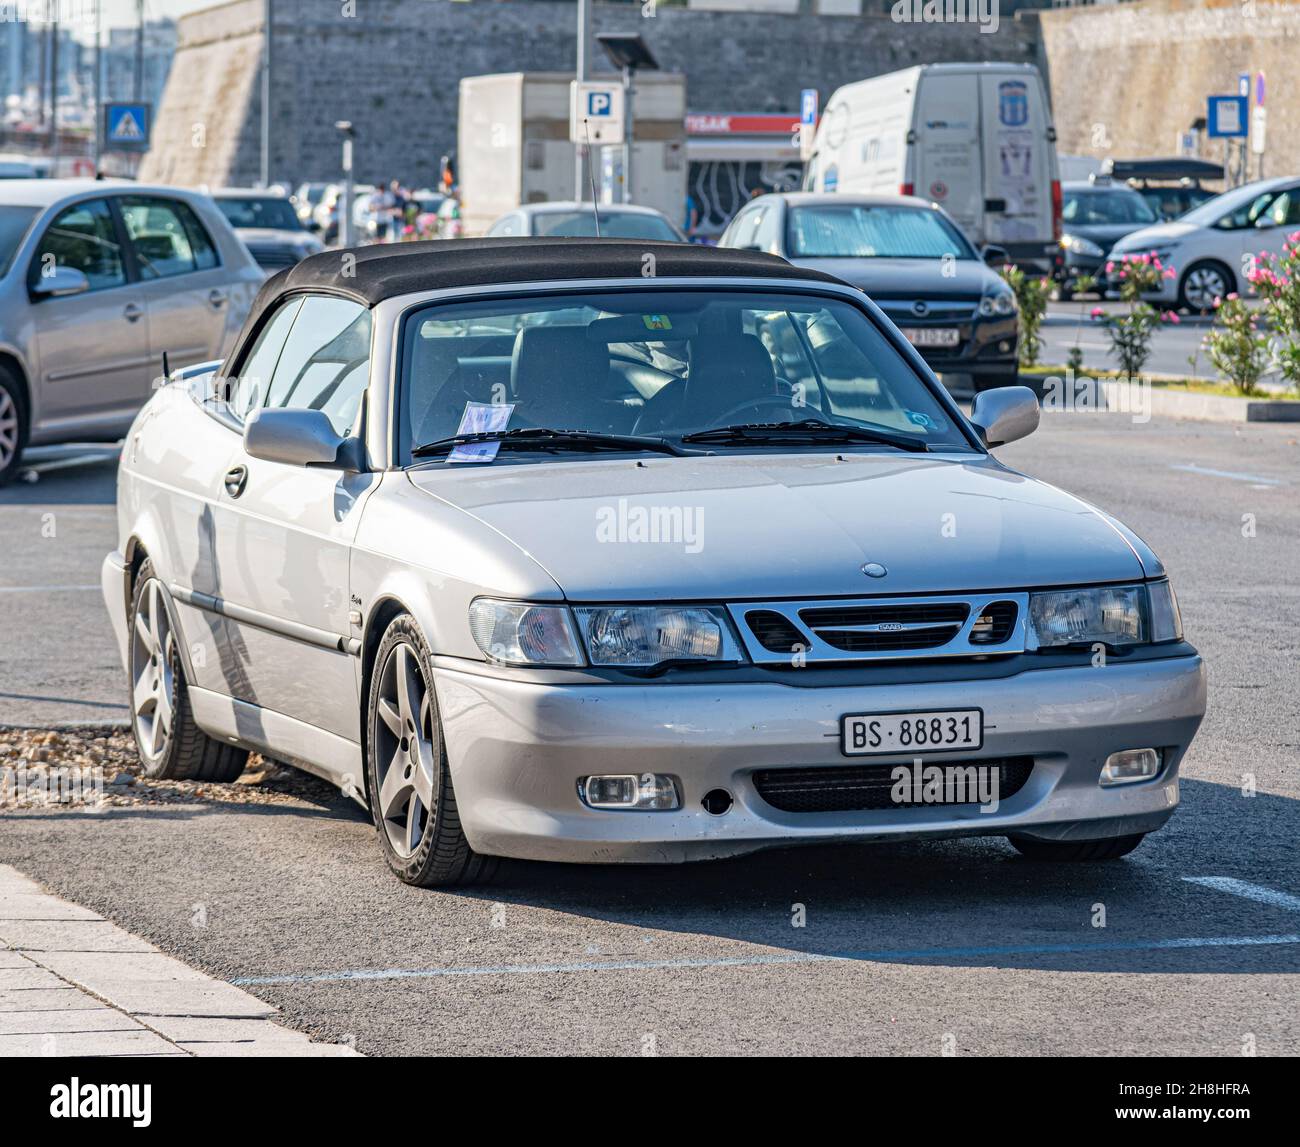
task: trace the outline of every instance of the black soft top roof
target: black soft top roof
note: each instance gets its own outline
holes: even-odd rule
[[[416,241],[321,252],[274,276],[263,285],[254,310],[260,310],[285,293],[300,290],[323,289],[346,294],[371,307],[386,298],[428,290],[556,280],[619,278],[642,279],[646,272],[645,255],[654,255],[654,277],[707,276],[804,279],[825,284],[840,281],[822,272],[797,268],[778,257],[754,252],[661,241],[538,237]]]

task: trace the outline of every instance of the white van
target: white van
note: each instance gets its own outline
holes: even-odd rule
[[[842,87],[831,95],[817,130],[804,181],[804,190],[916,195],[943,206],[976,244],[1006,247],[1013,262],[1044,272],[1052,271],[1060,257],[1061,196],[1054,128],[1044,86],[1035,66],[1024,64],[925,64]]]

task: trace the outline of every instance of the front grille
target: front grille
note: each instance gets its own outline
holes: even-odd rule
[[[248,248],[257,263],[264,268],[271,269],[280,269],[296,265],[299,260],[299,253],[295,248],[289,245],[271,244],[248,244]]]
[[[765,802],[780,811],[798,813],[863,811],[932,806],[936,804],[970,805],[973,801],[949,798],[977,795],[973,778],[955,770],[975,768],[997,770],[997,800],[1005,800],[1021,790],[1027,782],[1033,767],[1033,759],[1028,756],[991,759],[933,762],[922,765],[923,770],[935,767],[945,770],[942,799],[916,801],[909,781],[906,799],[896,801],[891,796],[896,783],[891,774],[898,764],[765,769],[753,773],[754,787]]]
[[[923,650],[945,645],[957,635],[969,614],[969,607],[962,603],[937,603],[932,604],[817,608],[801,610],[798,616],[819,638],[835,648],[846,651]]]
[[[759,664],[785,663],[797,648],[801,665],[883,658],[982,656],[1023,652],[1028,595],[1015,592],[838,600],[750,602],[728,606],[752,660]]]
[[[755,610],[746,613],[745,619],[751,631],[764,648],[773,652],[790,653],[799,645],[806,647],[806,636],[783,615],[773,611]]]
[[[973,644],[999,644],[1006,641],[1014,629],[1018,614],[1018,607],[1014,601],[999,601],[990,604],[983,609],[972,626],[970,639]]]

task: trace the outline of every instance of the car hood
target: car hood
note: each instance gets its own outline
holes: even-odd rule
[[[731,600],[1002,589],[1141,579],[1145,571],[1134,549],[1104,515],[1071,495],[1007,469],[989,455],[932,456],[816,453],[561,461],[432,467],[407,471],[414,485],[494,528],[542,565],[570,600]],[[863,564],[882,563],[889,573],[879,580],[863,576]]]
[[[1134,233],[1140,229],[1147,230],[1153,225],[1129,224],[1072,224],[1063,224],[1064,234],[1086,238],[1098,244],[1104,250],[1109,250],[1110,246],[1126,236]]]
[[[943,298],[978,299],[984,292],[993,293],[1001,279],[986,264],[972,259],[956,259],[946,267],[937,259],[853,258],[794,258],[789,261],[795,266],[817,270],[833,275],[857,287],[876,300],[887,299]]]
[[[1150,226],[1131,232],[1115,243],[1114,252],[1147,251],[1178,242],[1200,229],[1197,225],[1176,221]]]

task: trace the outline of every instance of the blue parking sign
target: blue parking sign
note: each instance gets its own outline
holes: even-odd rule
[[[1248,97],[1244,96],[1210,96],[1208,100],[1207,133],[1208,138],[1241,138],[1247,136]]]
[[[587,93],[588,99],[587,115],[592,117],[599,116],[609,116],[612,112],[612,97],[607,91],[590,91]]]
[[[110,148],[125,149],[145,149],[149,146],[150,122],[150,106],[143,103],[106,103],[104,107],[105,145]]]

